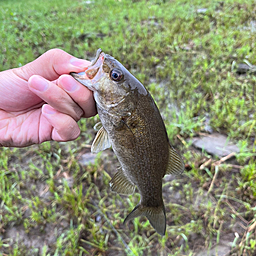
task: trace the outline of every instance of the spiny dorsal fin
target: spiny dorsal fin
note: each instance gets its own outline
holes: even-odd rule
[[[140,205],[137,205],[133,210],[126,218],[124,221],[124,224],[128,223],[126,222],[128,221],[139,216],[146,216],[148,219],[153,228],[157,231],[157,233],[163,236],[165,234],[166,228],[166,219],[164,206],[162,205],[158,207],[148,207]]]
[[[111,145],[109,140],[107,131],[105,130],[103,126],[102,126],[96,135],[96,136],[92,144],[91,148],[91,152],[96,153],[97,153],[110,147]]]
[[[135,190],[135,185],[130,182],[125,176],[122,169],[120,169],[114,176],[110,182],[109,184],[111,188],[111,190],[117,193],[128,195],[133,194]]]
[[[169,161],[167,169],[166,174],[175,174],[177,175],[182,173],[184,169],[184,163],[181,157],[175,149],[171,146],[169,148]]]

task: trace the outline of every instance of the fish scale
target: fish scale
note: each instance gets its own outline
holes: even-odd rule
[[[135,187],[137,187],[141,196],[140,201],[130,214],[125,218],[124,223],[136,217],[142,216],[146,216],[155,230],[161,235],[164,235],[166,230],[166,218],[164,205],[162,197],[162,179],[165,174],[179,174],[183,172],[184,166],[182,159],[175,149],[170,145],[164,123],[157,107],[149,92],[145,88],[123,65],[110,55],[104,53],[99,49],[91,66],[83,72],[71,74],[76,80],[91,90],[92,90],[101,122],[101,127],[96,136],[91,147],[92,151],[96,153],[112,146],[114,152],[119,160],[121,167],[110,182],[111,190],[118,193],[128,195],[134,193]]]

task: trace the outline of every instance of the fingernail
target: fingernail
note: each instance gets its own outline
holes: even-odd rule
[[[76,57],[73,58],[70,60],[70,64],[77,67],[84,68],[88,67],[89,63],[88,61],[82,59],[74,58]]]
[[[37,77],[32,80],[34,80],[32,84],[31,85],[34,89],[42,92],[46,91],[49,85],[47,81],[41,78]]]
[[[48,105],[44,105],[43,110],[43,111],[45,114],[49,114],[52,115],[57,113],[55,109],[54,109]]]

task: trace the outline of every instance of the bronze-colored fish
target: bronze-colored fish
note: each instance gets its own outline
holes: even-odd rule
[[[114,176],[110,182],[111,189],[115,192],[128,195],[134,193],[136,185],[141,195],[140,202],[126,218],[124,223],[138,216],[146,216],[156,231],[161,235],[165,235],[166,225],[166,221],[165,210],[162,195],[162,179],[165,174],[181,174],[184,168],[184,164],[180,156],[169,143],[165,127],[158,109],[150,94],[140,82],[119,62],[111,56],[104,53],[99,49],[94,60],[89,68],[80,73],[70,73],[74,78],[81,83],[94,92],[94,96],[96,103],[99,116],[102,124],[94,140],[91,150],[96,153],[112,146],[113,149],[121,165],[120,169]]]

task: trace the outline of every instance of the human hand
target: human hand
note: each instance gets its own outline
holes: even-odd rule
[[[80,72],[90,65],[89,61],[78,59],[59,49],[51,49],[35,60],[21,67],[0,72],[0,146],[6,146],[23,147],[51,140],[60,141],[67,141],[76,139],[80,135],[80,130],[77,121],[82,117],[89,117],[96,114],[95,102],[91,91],[79,83],[68,74],[71,72]]]

